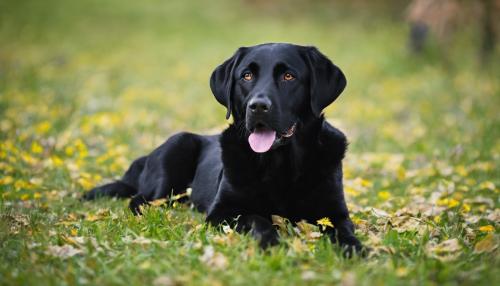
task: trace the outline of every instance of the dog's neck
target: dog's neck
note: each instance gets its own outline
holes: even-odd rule
[[[272,176],[273,170],[281,170],[280,173],[284,170],[288,170],[289,180],[297,179],[305,170],[310,162],[316,159],[318,147],[318,140],[324,121],[323,115],[320,118],[316,117],[305,118],[299,122],[296,133],[288,141],[285,145],[276,148],[265,153],[256,153],[252,151],[248,143],[248,134],[242,122],[236,122],[232,124],[222,133],[220,141],[222,149],[222,158],[226,171],[230,177],[233,170],[239,170],[233,174],[257,174],[264,177],[267,175]],[[261,169],[263,173],[258,173]]]

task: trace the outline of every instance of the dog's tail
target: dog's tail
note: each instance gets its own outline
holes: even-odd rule
[[[97,198],[104,197],[129,198],[134,196],[138,191],[139,178],[144,168],[147,159],[147,155],[134,161],[124,175],[122,179],[114,182],[97,187],[89,191],[83,195],[82,199],[87,200],[93,200]]]

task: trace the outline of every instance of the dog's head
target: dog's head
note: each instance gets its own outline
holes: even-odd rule
[[[345,88],[346,80],[342,71],[314,47],[307,47],[280,43],[278,44],[266,44],[250,47],[242,47],[230,58],[216,68],[211,77],[210,84],[212,91],[218,102],[227,108],[227,119],[232,113],[235,123],[244,124],[248,132],[248,141],[253,151],[261,153],[283,144],[292,138],[296,132],[300,132],[299,123],[312,116],[319,118],[323,109],[335,100]]]

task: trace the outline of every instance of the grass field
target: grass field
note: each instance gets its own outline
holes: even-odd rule
[[[262,1],[252,4],[241,1],[20,1],[0,0],[0,285],[366,285],[500,285],[499,233],[500,135],[500,57],[498,49],[487,64],[477,62],[478,34],[473,23],[459,31],[452,47],[441,49],[434,41],[423,55],[416,57],[407,51],[402,1],[392,7],[364,4],[331,4],[325,0],[303,5],[298,1],[281,1],[271,5]],[[318,235],[317,227],[303,223],[296,229],[276,218],[283,239],[281,245],[263,253],[250,237],[227,230],[220,232],[203,225],[203,216],[176,202],[148,208],[142,217],[131,216],[125,201],[104,200],[92,203],[78,201],[84,190],[119,177],[135,157],[147,153],[173,133],[182,130],[211,133],[226,127],[225,110],[213,99],[207,82],[213,69],[239,47],[266,42],[290,42],[315,45],[345,71],[349,85],[341,97],[325,111],[329,121],[344,131],[351,142],[345,164],[345,191],[359,238],[373,250],[367,258],[343,259],[337,248]]]

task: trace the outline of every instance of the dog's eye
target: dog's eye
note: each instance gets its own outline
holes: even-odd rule
[[[290,73],[285,73],[283,77],[283,80],[288,81],[290,81],[296,78]]]
[[[253,78],[253,74],[249,72],[245,72],[247,73],[244,73],[242,78],[246,81],[251,81]]]

